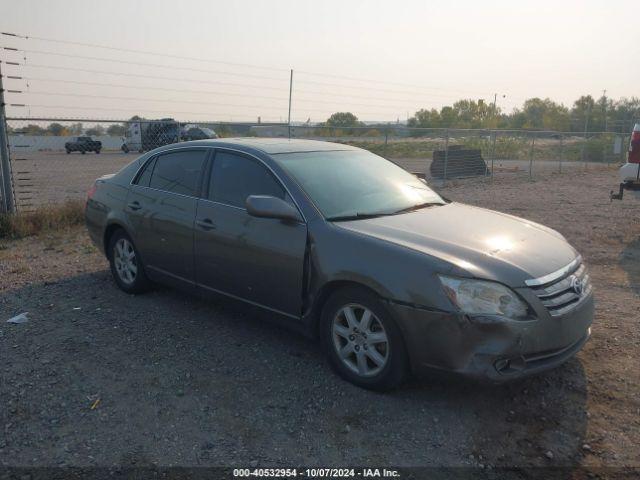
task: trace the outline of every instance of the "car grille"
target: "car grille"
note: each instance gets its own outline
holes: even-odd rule
[[[590,278],[585,265],[581,264],[577,269],[560,280],[556,280],[550,283],[531,288],[552,316],[559,316],[569,312],[575,308],[585,298],[591,293],[592,289]],[[574,288],[576,281],[581,283],[581,291],[578,291]]]

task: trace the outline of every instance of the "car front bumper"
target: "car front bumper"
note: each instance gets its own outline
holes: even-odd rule
[[[557,367],[575,355],[589,339],[594,312],[593,294],[589,294],[571,311],[561,317],[553,317],[544,313],[534,320],[518,321],[492,317],[471,317],[455,313],[437,312],[390,302],[390,307],[403,333],[413,372],[419,374],[433,369],[453,372],[478,379],[502,382],[537,373]]]

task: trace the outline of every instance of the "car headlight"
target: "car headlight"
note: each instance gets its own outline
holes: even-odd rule
[[[496,282],[443,276],[438,276],[450,301],[464,313],[472,315],[499,315],[514,319],[522,319],[528,316],[528,306],[509,288]]]

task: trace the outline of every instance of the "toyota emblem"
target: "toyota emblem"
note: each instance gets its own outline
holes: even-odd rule
[[[583,292],[583,284],[582,280],[575,276],[572,276],[571,283],[571,289],[579,296],[581,296]]]

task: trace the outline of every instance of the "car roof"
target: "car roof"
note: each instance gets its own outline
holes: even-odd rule
[[[361,150],[357,148],[344,144],[322,141],[298,139],[274,138],[227,138],[223,139],[210,139],[182,142],[178,145],[182,147],[193,145],[193,146],[227,147],[241,147],[254,149],[270,155],[276,154],[306,152],[346,150]],[[169,145],[175,148],[176,144]]]

